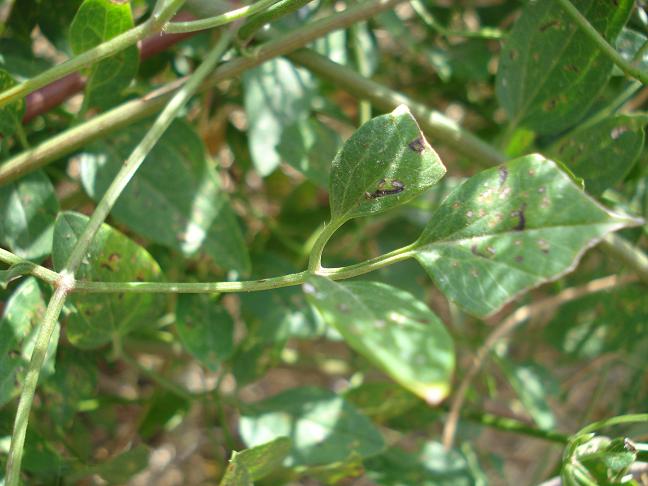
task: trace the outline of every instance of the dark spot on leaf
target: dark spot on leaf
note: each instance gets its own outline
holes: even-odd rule
[[[484,258],[488,258],[488,255],[485,254],[481,252],[478,248],[476,244],[473,244],[471,247],[471,252],[476,256],[478,256]]]
[[[521,255],[517,255],[515,258],[515,261],[519,263],[521,263],[524,259],[525,258]]]
[[[138,272],[135,276],[136,280],[139,281],[143,281],[145,280],[145,276],[141,273],[143,272]]]
[[[511,49],[509,53],[509,56],[512,61],[515,61],[518,57],[518,53],[517,49]]]
[[[101,262],[100,265],[100,267],[109,271],[114,271],[113,267],[107,262]]]
[[[576,65],[572,64],[567,64],[563,66],[563,69],[568,72],[577,73],[579,72],[579,68]]]
[[[551,98],[544,103],[543,107],[544,111],[551,111],[555,109],[558,103],[558,99],[556,98]]]
[[[519,210],[518,210],[514,212],[516,216],[518,219],[518,223],[515,227],[514,230],[519,231],[521,231],[525,229],[526,223],[525,215],[526,203],[523,203]]]
[[[500,165],[499,170],[499,174],[500,188],[504,185],[507,179],[508,175],[508,171],[506,167]]]
[[[109,261],[112,263],[114,263],[118,262],[121,258],[121,256],[117,253],[111,253],[109,257]]]
[[[540,32],[544,32],[550,28],[554,27],[558,27],[561,25],[560,24],[559,20],[555,19],[554,19],[540,26],[539,29]]]
[[[120,293],[117,294],[117,299],[121,301],[122,300],[123,300],[125,295],[123,295],[125,294],[120,292]]]
[[[420,153],[424,151],[425,147],[425,145],[424,141],[422,137],[418,137],[409,143],[408,145],[410,149],[418,153]]]

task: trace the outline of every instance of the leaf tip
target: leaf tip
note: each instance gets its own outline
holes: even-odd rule
[[[435,406],[439,404],[447,396],[448,392],[448,387],[445,385],[436,384],[428,386],[421,391],[420,396],[425,400],[427,404],[431,406]]]
[[[403,104],[399,105],[393,110],[392,115],[395,116],[407,115],[411,115],[411,113],[407,105]]]

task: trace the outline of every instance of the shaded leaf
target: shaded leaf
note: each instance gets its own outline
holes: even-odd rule
[[[292,441],[292,448],[284,463],[286,467],[323,465],[344,460],[354,451],[363,457],[368,457],[381,451],[385,445],[381,436],[372,423],[342,398],[327,390],[309,387],[291,389],[280,394],[249,406],[242,414],[239,425],[241,436],[248,447],[260,445],[280,437],[289,437]]]
[[[380,486],[472,486],[477,484],[464,455],[456,450],[447,451],[440,443],[432,442],[426,442],[420,451],[414,454],[397,447],[392,447],[382,454],[365,461],[366,476]]]
[[[527,2],[518,18],[501,54],[496,83],[497,97],[514,125],[521,124],[540,133],[556,133],[575,124],[585,115],[607,82],[613,66],[612,62],[594,42],[571,19],[558,2],[550,1]],[[613,44],[632,10],[633,0],[623,0],[612,2],[603,2],[595,0],[572,0],[573,4],[603,36],[607,41]]]
[[[180,251],[186,256],[193,256],[200,252],[205,252],[224,268],[237,270],[244,273],[249,271],[249,258],[242,234],[226,193],[221,190],[217,175],[208,162],[202,141],[190,125],[180,120],[174,122],[149,154],[145,162],[121,194],[111,213],[115,218],[137,233],[155,242]],[[81,177],[85,190],[97,201],[102,197],[131,151],[145,134],[149,127],[149,123],[141,123],[120,132],[105,141],[100,142],[85,150],[81,157]]]
[[[286,162],[306,176],[309,180],[322,187],[328,187],[331,164],[339,148],[341,141],[337,132],[320,122],[316,118],[302,119],[285,127],[282,132],[280,141],[277,147],[277,151]]]
[[[483,316],[493,313],[518,294],[548,281],[556,279],[573,269],[586,249],[595,244],[606,234],[624,227],[638,225],[639,221],[613,214],[583,193],[555,163],[538,155],[530,155],[485,171],[471,178],[454,191],[432,215],[428,225],[415,245],[416,257],[446,296],[475,316]]]
[[[363,125],[345,142],[333,161],[330,182],[330,203],[332,220],[343,221],[356,217],[384,211],[405,203],[435,184],[445,173],[445,169],[438,156],[429,145],[406,106],[402,105],[391,113],[376,117]]]
[[[180,419],[184,417],[190,408],[191,402],[186,399],[170,391],[157,389],[152,398],[148,400],[148,407],[146,413],[139,423],[138,431],[141,437],[148,440],[165,429],[171,429],[173,425],[177,425]]]
[[[617,49],[619,52],[627,61],[635,63],[636,67],[642,70],[648,70],[648,53],[644,52],[642,57],[639,62],[635,62],[634,59],[637,53],[648,39],[644,34],[624,27],[619,35],[616,42]]]
[[[19,180],[0,187],[0,240],[10,248],[14,253],[23,258],[39,261],[52,252],[52,237],[55,219],[59,209],[59,204],[52,185],[48,177],[40,171],[26,175]]]
[[[230,357],[234,349],[233,337],[234,329],[234,322],[229,314],[213,296],[203,295],[184,294],[179,296],[176,311],[176,329],[185,349],[211,371],[217,371],[221,362]]]
[[[79,54],[108,40],[132,28],[134,24],[131,12],[130,2],[126,2],[106,0],[84,0],[70,25],[70,45],[74,54]],[[106,108],[115,104],[118,99],[117,95],[122,94],[136,74],[139,63],[139,53],[136,45],[130,45],[116,54],[95,64],[89,69],[85,92],[86,97],[84,101],[85,106],[97,106],[101,108]]]
[[[548,370],[535,363],[516,364],[504,359],[498,361],[507,378],[523,405],[526,411],[541,429],[549,430],[555,427],[555,418],[547,398],[551,396],[557,396],[559,392],[558,383]]]
[[[390,419],[404,414],[420,403],[420,399],[410,392],[402,387],[390,382],[375,382],[373,383],[364,383],[347,391],[344,396],[346,400],[353,404],[358,410],[369,417],[375,422],[382,423]]]
[[[280,437],[267,443],[238,452],[234,451],[231,458],[224,477],[219,485],[224,486],[243,486],[266,476],[274,470],[281,466],[281,464],[290,451],[291,445],[290,439],[286,437]]]
[[[76,311],[69,316],[67,323],[67,336],[74,345],[88,349],[100,346],[144,326],[151,326],[164,309],[160,304],[161,298],[157,295],[123,292],[114,294],[72,294],[69,301],[74,305]],[[118,281],[157,281],[161,279],[161,272],[158,265],[148,252],[121,233],[104,223],[95,236],[76,274],[77,279],[103,282]],[[74,212],[64,212],[59,215],[55,224],[54,235],[53,262],[56,269],[61,270],[88,221],[88,217]]]
[[[43,290],[35,278],[29,277],[18,286],[7,301],[2,319],[0,323],[3,338],[0,350],[18,352],[23,364],[28,362],[31,357],[39,329],[46,311],[49,294]],[[48,376],[54,372],[55,364],[55,357],[59,333],[59,326],[57,325],[51,339],[45,361],[40,376]]]
[[[145,445],[140,444],[129,450],[107,460],[100,464],[90,466],[79,471],[75,471],[68,479],[77,480],[93,475],[98,475],[109,484],[114,484],[116,485],[125,484],[135,475],[143,470],[148,466],[150,451]]]
[[[427,306],[407,292],[378,282],[354,282],[339,284],[323,277],[313,275],[308,277],[303,287],[309,301],[320,311],[326,322],[336,328],[351,347],[377,366],[397,382],[431,404],[437,404],[447,395],[454,366],[454,349],[452,340],[441,321]]]
[[[7,138],[13,135],[22,122],[22,118],[25,111],[25,101],[23,97],[0,107],[0,135]],[[17,83],[9,73],[9,72],[4,69],[0,69],[0,92],[7,90],[17,84]]]
[[[594,124],[576,130],[550,148],[549,153],[568,166],[575,175],[584,179],[587,192],[598,196],[606,189],[612,187],[626,176],[638,159],[643,149],[644,143],[644,127],[648,120],[647,116],[639,115],[616,115]]]
[[[244,102],[248,123],[248,137],[253,164],[261,176],[267,176],[280,164],[280,157],[277,150],[284,128],[300,120],[306,119],[310,112],[310,103],[314,94],[315,82],[306,70],[297,68],[286,59],[278,58],[266,62],[255,68],[247,70],[243,76]]]

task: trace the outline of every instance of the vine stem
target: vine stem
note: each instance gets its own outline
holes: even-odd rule
[[[29,416],[33,401],[39,376],[51,337],[68,294],[75,285],[74,276],[96,233],[124,188],[155,144],[204,79],[214,68],[223,55],[235,32],[234,28],[230,28],[221,37],[215,46],[185,84],[173,97],[144,137],[128,158],[99,203],[71,252],[56,284],[56,289],[49,303],[40,329],[21,392],[15,420],[7,465],[6,486],[18,486],[20,479],[20,471]]]
[[[322,230],[316,239],[311,250],[308,266],[308,271],[312,273],[318,273],[322,270],[321,261],[324,248],[327,243],[332,236],[346,221],[345,219],[335,219],[323,227]]]
[[[450,405],[447,420],[442,431],[443,443],[446,449],[452,448],[461,411],[468,388],[479,371],[491,351],[498,341],[510,333],[519,326],[534,316],[540,313],[591,293],[599,292],[633,282],[638,279],[634,276],[619,277],[614,275],[591,281],[584,285],[566,289],[558,294],[519,308],[502,321],[491,333],[477,352],[470,367],[460,383]]]
[[[163,26],[183,4],[186,0],[171,0],[167,2],[158,2],[152,16],[145,22],[62,63],[57,65],[38,75],[22,82],[5,91],[0,93],[0,107],[10,102],[20,98],[65,76],[113,55],[134,44],[153,32],[161,30]]]
[[[0,165],[0,186],[11,182],[56,160],[76,150],[95,139],[108,134],[156,112],[169,100],[173,93],[185,82],[184,78],[175,81],[139,99],[127,102],[80,125],[71,128],[49,139],[32,149],[22,152]],[[219,66],[209,78],[200,86],[199,91],[211,89],[224,80],[237,77],[247,70],[275,57],[286,54],[311,42],[335,30],[347,27],[395,6],[405,0],[369,0],[345,10],[307,24],[268,41],[254,49],[254,55],[234,59]]]
[[[603,53],[627,75],[638,80],[644,84],[648,84],[648,74],[635,66],[622,57],[616,49],[609,44],[606,40],[589,22],[571,2],[570,0],[556,0],[569,15],[578,26],[599,48]]]
[[[170,22],[164,28],[165,33],[186,33],[209,29],[227,24],[264,11],[269,7],[278,2],[280,0],[260,0],[254,4],[245,6],[216,16],[198,20],[179,22]]]

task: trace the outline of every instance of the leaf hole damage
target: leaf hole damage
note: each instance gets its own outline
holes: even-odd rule
[[[405,189],[405,185],[400,181],[396,179],[392,180],[382,179],[378,184],[377,189],[373,192],[365,192],[365,199],[374,199],[390,195],[401,193]]]
[[[408,147],[412,150],[418,153],[422,153],[423,152],[425,148],[425,144],[422,136],[419,136],[408,144]]]

